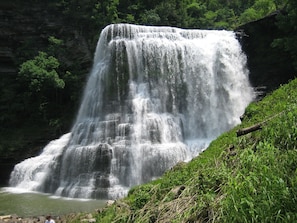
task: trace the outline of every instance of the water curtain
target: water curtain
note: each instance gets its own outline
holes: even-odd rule
[[[251,102],[253,95],[249,82],[245,56],[233,32],[229,31],[203,30],[188,30],[170,27],[159,27],[122,24],[108,25],[102,32],[98,42],[93,65],[76,120],[71,132],[48,144],[39,156],[28,159],[16,165],[10,179],[11,186],[50,193],[60,196],[79,198],[114,199],[125,196],[130,188],[159,177],[167,170],[179,162],[190,160],[206,148],[214,138],[238,124],[246,106]]]

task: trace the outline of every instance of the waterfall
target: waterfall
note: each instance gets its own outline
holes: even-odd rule
[[[170,27],[158,27],[123,24],[108,25],[102,32],[98,42],[93,65],[76,120],[71,132],[50,143],[39,156],[24,161],[16,165],[11,175],[10,182],[11,186],[68,197],[79,198],[114,199],[125,196],[132,186],[144,183],[161,176],[165,171],[181,161],[189,161],[205,149],[214,138],[238,124],[246,106],[250,103],[253,97],[252,89],[249,84],[246,58],[234,33],[230,31],[188,30]]]

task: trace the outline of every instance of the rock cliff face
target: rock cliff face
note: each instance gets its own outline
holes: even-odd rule
[[[94,49],[88,43],[84,35],[78,31],[74,24],[64,22],[63,17],[58,12],[54,13],[48,12],[46,8],[41,8],[40,5],[32,5],[28,6],[25,2],[13,3],[4,1],[0,3],[0,75],[12,75],[16,73],[18,67],[16,66],[22,57],[38,50],[43,50],[47,45],[49,36],[61,37],[66,40],[65,44],[68,49],[71,49],[72,55],[65,55],[64,60],[70,65],[76,61],[80,61],[85,69],[89,69],[93,57],[92,53]],[[21,50],[25,48],[27,52]]]
[[[276,25],[276,20],[277,12],[271,15],[259,20],[243,25],[237,29],[242,46],[248,58],[248,67],[250,71],[250,80],[252,84],[258,92],[260,94],[264,94],[272,91],[279,87],[280,85],[288,82],[288,80],[292,79],[296,76],[296,72],[293,67],[291,58],[289,54],[271,46],[274,39],[282,37],[284,34],[278,28]]]
[[[84,77],[88,73],[92,63],[94,48],[94,43],[90,43],[85,34],[80,31],[76,24],[67,22],[61,13],[50,11],[41,4],[31,4],[26,1],[16,0],[12,1],[4,0],[0,2],[0,75],[1,79],[0,84],[0,100],[1,104],[0,108],[1,114],[9,112],[12,108],[9,102],[24,92],[19,92],[11,91],[9,86],[14,86],[17,81],[17,76],[19,65],[26,60],[35,57],[38,51],[44,51],[48,46],[48,38],[52,36],[63,40],[67,53],[61,56],[61,62],[67,66],[72,67],[77,66]],[[20,151],[25,151],[23,155],[7,155],[8,158],[0,157],[0,185],[6,185],[10,173],[15,163],[31,155],[35,155],[36,151],[39,151],[41,146],[48,142],[39,140],[27,139],[28,143],[20,146],[24,149]],[[47,135],[44,132],[42,137],[50,139],[53,135]],[[15,120],[5,120],[6,123],[15,123]],[[12,129],[17,127],[11,124]],[[0,147],[0,151],[5,149]],[[77,110],[73,109],[74,114]],[[1,119],[6,118],[2,115]],[[79,60],[79,66],[76,65]],[[22,122],[18,125],[22,126]]]

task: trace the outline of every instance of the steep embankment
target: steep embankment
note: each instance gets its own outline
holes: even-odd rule
[[[222,135],[210,145],[208,149],[189,163],[181,163],[165,173],[162,178],[147,184],[133,188],[129,193],[128,197],[118,201],[101,211],[97,216],[97,222],[201,222],[295,222],[297,218],[297,188],[297,145],[296,141],[297,135],[297,78],[288,84],[283,86],[261,101],[253,103],[247,108],[241,125]],[[254,130],[246,134],[240,135],[246,128]]]

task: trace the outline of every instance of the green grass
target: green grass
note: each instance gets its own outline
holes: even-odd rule
[[[208,149],[188,163],[180,163],[166,173],[159,179],[143,185],[132,188],[127,197],[117,201],[112,205],[103,209],[96,216],[97,222],[185,222],[297,222],[297,216],[297,96],[297,79],[278,89],[260,101],[252,103],[247,107],[242,124],[223,134],[210,144]],[[235,132],[239,129],[251,126],[260,122],[263,129],[238,137]]]

